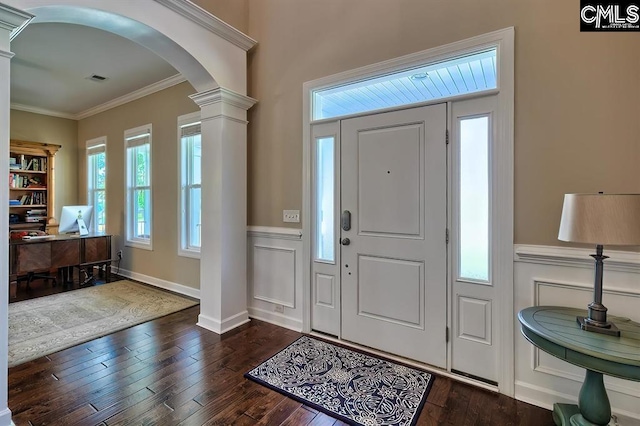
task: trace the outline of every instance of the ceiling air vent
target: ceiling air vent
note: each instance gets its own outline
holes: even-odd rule
[[[108,78],[100,75],[94,74],[86,78],[89,78],[87,79],[97,82],[103,82],[107,80],[108,80]]]

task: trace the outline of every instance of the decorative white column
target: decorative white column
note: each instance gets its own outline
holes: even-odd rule
[[[199,326],[221,334],[249,321],[247,306],[247,145],[247,110],[257,102],[253,99],[223,88],[219,88],[195,94],[190,97],[201,107],[202,155],[202,198],[201,202],[202,216],[202,241],[200,257],[200,313],[198,321]]]
[[[10,116],[10,61],[14,54],[10,52],[10,40],[32,19],[33,15],[0,3],[0,156],[0,176],[9,176],[9,138]],[[8,253],[8,216],[6,208],[5,213],[0,215],[0,261],[2,274],[0,280],[0,426],[7,426],[12,424],[11,417],[11,412],[8,407],[8,277],[7,268],[9,264]],[[9,193],[8,184],[0,185],[0,206],[7,206],[9,202]]]

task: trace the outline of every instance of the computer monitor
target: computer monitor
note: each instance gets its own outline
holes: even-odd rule
[[[63,206],[58,231],[59,234],[65,234],[79,232],[80,236],[88,235],[91,223],[93,210],[93,206],[89,205],[78,205],[74,206]]]

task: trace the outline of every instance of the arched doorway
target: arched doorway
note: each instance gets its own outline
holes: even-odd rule
[[[222,333],[248,321],[246,299],[246,112],[256,101],[246,96],[246,52],[255,44],[253,40],[214,17],[179,0],[162,0],[139,2],[114,2],[110,0],[93,0],[88,8],[84,0],[5,0],[10,7],[0,6],[0,35],[0,104],[0,128],[9,129],[9,73],[11,32],[35,14],[34,22],[55,22],[85,25],[108,31],[129,39],[153,51],[182,73],[198,92],[190,97],[201,109],[203,154],[202,161],[208,166],[203,168],[202,198],[203,240],[201,251],[201,309],[198,324],[217,333]],[[0,300],[0,426],[11,424],[11,414],[7,406],[7,326],[8,286],[6,272]],[[8,224],[6,214],[0,223],[0,239],[8,240]],[[0,150],[8,153],[8,131],[0,135]],[[8,205],[8,188],[0,187],[0,204]],[[7,244],[0,246],[0,259],[8,259]],[[8,174],[8,163],[0,161],[0,173]]]

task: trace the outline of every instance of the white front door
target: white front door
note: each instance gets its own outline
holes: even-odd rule
[[[342,121],[341,136],[341,211],[350,213],[350,230],[342,220],[340,268],[342,295],[341,338],[446,369],[447,266],[446,228],[447,224],[446,105],[441,104],[350,119]]]

